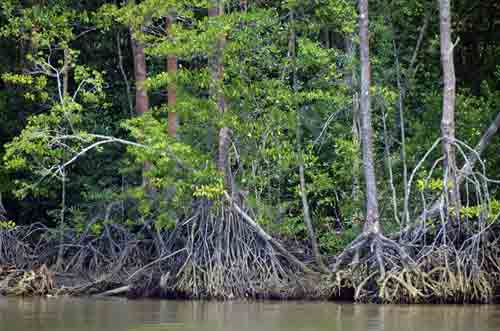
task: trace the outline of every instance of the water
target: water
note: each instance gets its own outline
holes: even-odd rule
[[[500,306],[478,306],[385,305],[365,305],[301,302],[259,302],[253,303],[235,302],[163,301],[144,300],[138,301],[128,301],[124,299],[85,299],[77,298],[55,299],[25,299],[0,297],[0,331],[168,331],[198,330],[203,331],[276,331],[280,330],[293,331],[317,331],[321,330],[338,331],[478,331],[500,330]]]

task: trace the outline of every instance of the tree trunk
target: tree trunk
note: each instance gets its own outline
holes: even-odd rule
[[[222,31],[217,38],[214,54],[211,56],[210,63],[212,74],[211,96],[216,100],[217,108],[220,113],[224,113],[226,109],[226,102],[223,90],[224,70],[223,57],[223,53],[225,45],[225,37]],[[231,130],[227,127],[223,126],[219,131],[218,145],[217,166],[218,170],[224,174],[225,186],[227,188],[231,186],[230,183],[228,163],[228,154],[231,134]],[[224,7],[221,0],[211,0],[211,6],[208,11],[209,17],[216,17],[224,15]]]
[[[352,97],[352,142],[356,149],[360,149],[360,131],[359,96],[357,89],[357,69],[352,65],[356,51],[354,41],[353,43],[354,36],[350,34],[345,36],[345,49],[351,63],[351,67],[346,74],[346,81],[349,89],[353,91]],[[359,179],[360,169],[360,159],[357,153],[354,157],[352,167],[352,188],[351,197],[352,201],[358,202],[360,195],[360,183]]]
[[[69,76],[70,57],[68,48],[64,48],[64,55],[63,74],[63,95],[65,98],[68,94]]]
[[[168,97],[168,105],[169,109],[168,116],[168,133],[170,137],[175,138],[177,135],[177,112],[170,110],[176,106],[177,95],[176,92],[176,85],[175,80],[169,84],[167,93]],[[167,55],[167,70],[169,74],[175,77],[177,72],[177,59],[176,55]],[[168,34],[171,38],[172,30],[171,28],[174,21],[173,16],[167,17],[166,28]]]
[[[467,175],[470,175],[475,165],[481,156],[484,152],[487,146],[491,143],[494,136],[500,129],[500,112],[499,112],[488,128],[483,134],[480,140],[476,145],[473,152],[470,153],[466,156],[469,162],[463,165],[460,170],[457,180],[457,187],[459,187]],[[433,219],[439,215],[440,205],[440,201],[443,196],[439,196],[432,204],[430,208],[429,208],[419,215],[418,219],[422,221],[425,219]]]
[[[440,24],[440,39],[441,59],[443,74],[443,96],[441,129],[445,172],[443,185],[443,189],[446,193],[445,198],[448,200],[446,206],[455,209],[457,218],[459,214],[457,212],[460,207],[460,201],[459,190],[457,180],[457,170],[454,143],[455,143],[455,98],[456,82],[453,55],[453,50],[454,46],[451,39],[451,23],[450,0],[439,0]]]
[[[329,271],[323,261],[320,251],[312,221],[307,195],[304,170],[304,162],[302,144],[300,105],[296,102],[296,139],[299,168],[300,191],[299,191],[302,203],[304,222],[306,226],[313,256],[317,265],[322,272],[328,273]],[[289,47],[289,55],[291,59],[292,69],[292,86],[295,96],[298,92],[298,83],[296,59],[296,34],[294,26],[294,13],[293,9],[290,13],[290,26],[291,24],[289,39],[288,43]]]
[[[64,247],[63,243],[65,227],[66,198],[66,171],[63,167],[61,170],[61,175],[62,177],[61,182],[62,186],[61,201],[60,222],[59,227],[59,246],[55,269],[59,271],[62,267],[64,254]],[[68,96],[69,82],[69,68],[70,64],[69,49],[65,48],[64,50],[63,67],[62,71],[63,77],[62,91],[63,99],[61,102],[65,102],[64,98]],[[67,154],[65,150],[64,154]]]
[[[4,206],[2,196],[2,192],[0,192],[0,221],[5,221],[7,218],[7,212]]]
[[[483,153],[488,145],[490,144],[493,138],[500,128],[500,112],[499,112],[488,128],[484,133],[480,140],[477,144],[474,149],[475,153],[472,153],[468,158],[470,163],[466,163],[461,169],[458,181],[459,186],[464,179],[464,175],[470,174],[475,164]]]
[[[61,170],[61,182],[62,186],[61,197],[60,223],[59,226],[59,245],[58,252],[55,269],[59,271],[62,267],[64,255],[64,245],[63,245],[65,226],[66,200],[66,171],[63,167]]]
[[[373,145],[373,131],[371,121],[370,88],[370,76],[369,31],[368,4],[368,0],[359,0],[360,28],[360,51],[361,73],[361,86],[360,105],[361,125],[363,168],[365,181],[366,209],[365,232],[376,233],[380,232],[380,227],[377,194],[376,179],[374,166]]]
[[[131,37],[131,43],[133,55],[134,69],[134,74],[136,87],[135,100],[135,109],[137,114],[141,115],[147,112],[149,108],[149,99],[145,85],[147,77],[147,68],[146,64],[144,47],[140,41],[135,38],[133,28],[130,29]],[[143,185],[148,193],[148,195],[152,193],[150,182],[145,174],[151,167],[150,162],[146,161],[143,166]]]
[[[407,223],[409,223],[409,211],[407,203],[408,201],[407,194],[408,196],[408,173],[406,153],[406,133],[405,128],[404,105],[404,99],[406,91],[401,81],[401,75],[400,68],[399,57],[395,42],[393,39],[393,44],[395,60],[396,72],[396,77],[399,94],[398,97],[398,116],[397,120],[399,125],[400,131],[400,156],[403,168],[403,183],[404,201],[402,221],[400,223],[400,228],[404,228]],[[419,41],[414,54],[415,58],[419,47]],[[421,38],[419,38],[420,43],[421,42]],[[423,34],[421,33],[422,38]]]
[[[144,48],[141,42],[137,40],[134,36],[134,32],[131,28],[131,40],[133,56],[134,66],[134,74],[136,87],[135,104],[136,113],[140,115],[146,113],[149,107],[149,100],[147,92],[145,88],[145,84],[147,77],[147,67],[146,65]]]
[[[121,49],[121,37],[118,31],[116,36],[117,44],[118,66],[119,68],[125,85],[126,97],[127,95],[127,100],[129,111],[130,116],[133,116],[134,109],[131,91],[129,82],[123,63],[123,57]]]
[[[386,257],[384,251],[388,249],[396,252],[396,255],[390,257],[392,264],[395,260],[399,260],[404,265],[409,265],[414,263],[409,256],[399,244],[387,238],[383,235],[379,217],[377,195],[376,178],[374,165],[373,144],[373,132],[371,120],[370,89],[370,66],[368,0],[359,0],[359,29],[361,74],[360,111],[362,151],[363,168],[365,183],[366,209],[366,217],[362,234],[352,241],[350,245],[338,256],[333,268],[334,273],[344,263],[349,255],[353,255],[352,264],[356,265],[360,261],[359,257],[364,251],[374,257],[378,266],[379,281],[384,281],[386,274]]]

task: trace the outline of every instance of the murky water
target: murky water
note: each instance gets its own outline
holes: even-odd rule
[[[235,302],[163,301],[144,300],[138,301],[130,301],[123,299],[80,299],[76,298],[58,299],[24,299],[0,297],[0,331],[136,331],[198,330],[203,331],[245,331],[249,330],[258,331],[315,331],[319,330],[342,331],[477,331],[500,330],[500,306],[447,306],[413,305],[404,306],[392,305],[364,305],[300,302],[259,302],[253,303]]]

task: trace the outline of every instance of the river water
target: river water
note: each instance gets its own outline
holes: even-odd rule
[[[293,331],[317,331],[321,330],[340,331],[477,331],[500,330],[500,306],[492,305],[488,306],[474,305],[461,306],[443,305],[439,306],[423,305],[361,305],[318,302],[221,302],[144,300],[134,301],[123,299],[102,299],[60,298],[36,299],[0,298],[0,331],[159,331],[176,331],[189,330],[212,331],[276,331],[280,330]]]

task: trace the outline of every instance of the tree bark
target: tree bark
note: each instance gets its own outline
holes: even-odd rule
[[[459,186],[463,180],[465,176],[471,173],[473,169],[475,164],[483,153],[488,145],[490,144],[493,138],[500,128],[500,112],[499,112],[488,128],[484,133],[480,140],[477,144],[474,149],[475,153],[472,153],[468,158],[470,163],[466,163],[460,170],[460,173],[457,179]]]
[[[387,238],[383,235],[379,217],[373,147],[373,132],[371,120],[371,111],[370,88],[371,79],[370,74],[370,64],[368,0],[359,0],[359,28],[361,73],[360,110],[363,169],[365,184],[366,208],[366,217],[363,232],[347,246],[337,258],[332,270],[336,273],[339,268],[346,260],[349,255],[353,255],[352,262],[355,265],[359,263],[359,256],[363,254],[363,250],[369,250],[369,254],[376,259],[378,267],[379,281],[385,280],[386,271],[384,249],[390,249],[396,252],[396,258],[400,260],[403,265],[413,264],[413,261],[399,244]],[[390,256],[391,261],[395,257]]]
[[[218,111],[222,114],[226,111],[226,101],[223,91],[224,69],[223,59],[225,43],[225,36],[222,31],[217,38],[214,54],[211,56],[210,63],[212,74],[212,78],[211,95],[216,101]],[[231,131],[228,127],[224,126],[219,130],[218,147],[218,153],[216,162],[218,170],[224,174],[225,187],[227,188],[231,187],[230,183],[228,163],[228,154],[231,135]],[[211,0],[211,6],[208,11],[209,17],[216,17],[224,15],[224,7],[221,0]]]
[[[345,50],[351,64],[349,69],[346,73],[346,82],[349,89],[353,92],[351,96],[352,102],[352,142],[355,147],[360,150],[360,133],[359,98],[359,94],[357,91],[358,80],[357,79],[357,68],[352,64],[356,54],[354,39],[354,35],[348,34],[344,38]],[[353,160],[352,169],[352,184],[351,199],[356,202],[359,201],[360,191],[359,173],[361,161],[360,160],[359,155],[356,154]]]
[[[58,252],[55,269],[60,271],[63,263],[64,248],[63,244],[65,225],[66,201],[66,171],[63,167],[61,170],[61,183],[62,187],[61,200],[60,221],[59,228],[59,245]],[[68,96],[69,82],[69,68],[70,64],[69,49],[64,47],[63,63],[63,67],[62,72],[63,76],[62,93],[63,97],[62,102],[66,103],[65,102],[64,98]],[[66,151],[63,153],[66,154]]]
[[[455,112],[456,82],[453,55],[453,50],[454,46],[451,39],[451,23],[450,0],[439,0],[440,24],[440,41],[441,59],[443,75],[443,96],[441,128],[445,175],[444,176],[443,190],[446,192],[446,197],[448,200],[447,206],[457,211],[460,207],[460,198],[457,177],[457,169],[454,142],[455,144]],[[458,218],[458,211],[456,215]]]
[[[0,192],[0,221],[5,221],[7,218],[7,212],[4,206],[2,196],[2,192]]]
[[[363,170],[365,179],[366,210],[365,232],[380,233],[380,229],[379,214],[377,198],[376,175],[375,176],[373,149],[373,132],[371,120],[370,82],[371,81],[370,70],[369,35],[368,0],[359,0],[360,30],[359,34],[360,40],[361,83],[360,106],[363,166]]]
[[[130,31],[131,35],[131,43],[133,55],[134,69],[134,74],[136,87],[135,100],[135,109],[137,114],[141,115],[147,112],[149,108],[149,99],[145,85],[147,77],[147,70],[144,47],[141,42],[134,37],[134,31],[131,27]],[[151,167],[151,162],[145,161],[143,167],[143,185],[148,193],[148,195],[152,193],[150,182],[145,174]]]
[[[457,179],[457,186],[459,187],[467,175],[471,174],[475,165],[488,146],[492,141],[494,136],[500,129],[500,111],[491,123],[488,128],[483,134],[480,140],[476,145],[473,152],[469,153],[467,157],[469,162],[463,165],[459,172]],[[440,203],[442,196],[440,196],[431,206],[430,208],[419,215],[419,220],[436,218],[439,215]]]
[[[136,88],[135,101],[136,101],[135,105],[136,113],[140,115],[146,113],[149,107],[149,100],[147,92],[145,88],[145,84],[147,77],[147,68],[146,64],[145,57],[144,47],[141,42],[134,37],[134,32],[131,28],[131,40],[133,56],[134,68],[134,73]]]
[[[65,98],[68,94],[69,76],[70,57],[69,53],[69,49],[66,47],[65,49],[64,47],[63,72],[63,95]]]
[[[324,263],[319,247],[315,231],[313,225],[308,201],[307,197],[307,193],[305,183],[305,178],[303,161],[302,159],[299,165],[300,192],[303,208],[303,212],[304,220],[307,229],[313,255],[317,265],[323,273],[329,273],[328,269]]]
[[[55,269],[60,271],[63,263],[64,253],[64,247],[63,243],[65,227],[66,200],[66,172],[65,168],[61,168],[61,183],[62,187],[61,196],[61,203],[59,231],[59,245],[58,252]]]
[[[176,84],[175,80],[169,84],[167,92],[168,98],[168,105],[169,109],[168,116],[168,133],[171,138],[176,138],[177,134],[177,112],[170,110],[176,106],[177,95],[176,90]],[[167,71],[171,76],[175,77],[177,73],[177,56],[172,54],[167,56]],[[166,30],[168,35],[172,38],[172,25],[174,21],[174,17],[168,16],[166,22]]]
[[[134,109],[131,91],[129,81],[126,74],[123,63],[123,57],[121,49],[121,38],[119,33],[117,33],[116,38],[117,42],[117,46],[118,64],[125,86],[125,88],[129,110],[130,116],[132,116],[134,111]]]
[[[400,68],[399,57],[395,41],[393,41],[394,54],[395,58],[396,74],[397,85],[399,90],[398,101],[398,119],[400,131],[400,137],[401,143],[400,152],[401,160],[403,168],[403,182],[404,202],[403,211],[402,222],[400,222],[400,228],[404,228],[405,224],[409,222],[409,212],[407,204],[408,198],[407,199],[408,189],[408,173],[406,153],[406,135],[405,128],[404,105],[404,100],[406,91],[401,81],[401,75]],[[414,53],[414,57],[416,57],[421,39],[420,37],[424,38],[422,33],[421,33],[416,49]]]
[[[423,24],[422,25],[420,29],[419,34],[415,48],[411,59],[408,68],[408,73],[407,81],[408,85],[415,75],[417,68],[416,62],[418,54],[420,50],[423,40],[424,37],[427,31],[430,19],[431,14],[431,10],[428,10],[425,15]],[[406,89],[404,93],[403,91],[403,98],[404,98],[406,91]]]

